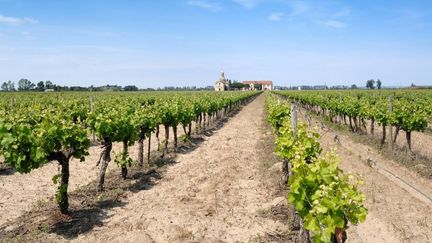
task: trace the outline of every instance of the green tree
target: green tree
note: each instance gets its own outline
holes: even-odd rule
[[[244,84],[243,83],[237,82],[234,81],[230,86],[231,89],[243,89],[241,88],[248,86]]]
[[[137,86],[133,85],[129,85],[124,87],[124,91],[138,91],[139,90]]]
[[[3,82],[1,86],[2,91],[9,91],[9,87],[7,82]]]
[[[381,89],[381,85],[382,85],[381,81],[379,79],[376,81],[377,87],[377,89]]]
[[[45,85],[46,89],[54,89],[54,85],[51,81],[47,80],[46,82],[45,80]]]
[[[10,80],[7,82],[8,86],[8,91],[16,91],[15,88],[15,83]]]
[[[28,91],[34,88],[35,86],[30,80],[26,79],[20,79],[18,82],[18,90],[21,91]]]
[[[372,80],[368,80],[366,83],[366,88],[373,89],[375,89],[375,85],[374,87],[375,83],[375,80],[371,79]]]
[[[38,82],[36,86],[38,91],[44,91],[45,87],[44,83],[45,82],[42,81]]]

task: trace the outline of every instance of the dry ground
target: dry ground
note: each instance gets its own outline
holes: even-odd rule
[[[414,153],[420,156],[428,158],[432,160],[432,137],[430,133],[426,132],[419,132],[413,131],[411,137],[412,135],[412,149]],[[399,148],[403,148],[407,147],[406,134],[402,129],[397,136],[396,144]],[[376,124],[375,125],[375,132],[374,137],[377,139],[381,139],[382,135],[382,127]],[[366,127],[370,133],[370,126],[371,122],[366,120]],[[386,131],[387,137],[389,133],[390,135],[390,129],[387,125]],[[393,133],[397,130],[393,127]],[[389,137],[386,138],[387,141],[389,141]]]
[[[382,133],[382,127],[375,123],[375,128],[374,135],[371,135],[370,131],[371,127],[371,122],[365,119],[366,130],[362,127],[361,136],[353,136],[355,142],[366,143],[373,145],[377,148],[382,148],[381,152],[387,156],[390,156],[398,162],[411,169],[418,172],[423,176],[432,180],[432,135],[429,131],[421,132],[412,131],[412,154],[408,156],[407,149],[406,134],[403,130],[399,131],[394,147],[395,148],[391,148],[390,143],[390,127],[386,126],[386,143],[384,147],[380,144]],[[341,125],[332,123],[332,126],[348,130],[350,125]],[[393,127],[393,132],[394,134],[397,128]]]

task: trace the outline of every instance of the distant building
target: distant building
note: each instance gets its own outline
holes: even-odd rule
[[[242,83],[250,86],[249,87],[244,89],[247,90],[256,90],[257,86],[261,85],[262,86],[262,90],[273,90],[273,85],[272,81],[243,81]]]
[[[215,82],[215,91],[224,91],[229,90],[229,82],[225,77],[224,73],[222,70],[220,78]]]
[[[45,89],[44,92],[54,92],[54,89]]]
[[[312,89],[317,90],[325,90],[329,88],[325,85],[316,85],[312,87],[314,88]]]

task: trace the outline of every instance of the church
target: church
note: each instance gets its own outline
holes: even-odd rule
[[[225,77],[224,73],[222,70],[220,78],[215,82],[215,91],[225,91],[229,90],[229,82]]]

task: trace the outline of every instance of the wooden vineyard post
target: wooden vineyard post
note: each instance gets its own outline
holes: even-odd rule
[[[14,98],[12,95],[10,102],[10,107],[12,114],[14,111]]]
[[[395,147],[394,146],[393,135],[393,128],[391,123],[389,121],[389,133],[391,148]],[[390,116],[393,111],[393,97],[391,94],[389,97],[389,108]]]
[[[282,165],[282,183],[286,185],[288,182],[288,180],[291,175],[290,163],[289,162],[287,159],[284,159]],[[291,127],[292,127],[295,139],[296,141],[297,137],[297,119],[296,108],[294,103],[292,103],[291,106]],[[280,102],[278,99],[278,103]]]
[[[291,106],[291,126],[293,130],[294,140],[297,140],[297,109],[295,103],[292,103]]]
[[[298,138],[297,121],[297,111],[295,103],[291,103],[291,127],[293,131],[294,142],[295,140],[296,142]],[[295,210],[293,206],[292,213],[292,217],[294,220],[294,221],[299,223],[300,225],[300,230],[299,234],[300,238],[300,242],[308,242],[306,241],[305,240],[305,231],[303,225],[303,223],[295,212]],[[289,172],[289,177],[292,176],[292,168],[290,163],[288,164]]]
[[[307,243],[311,242],[310,239],[308,230],[304,229],[304,225],[303,222],[295,212],[295,210],[293,206],[292,209],[292,217],[294,221],[297,226],[299,223],[300,229],[299,234],[300,242],[304,242]],[[294,141],[297,141],[298,137],[297,120],[297,108],[295,103],[291,103],[291,126],[293,131]],[[290,178],[292,175],[292,168],[290,162],[288,165],[289,170],[288,174]]]
[[[151,161],[150,160],[151,153],[150,155],[151,147],[151,132],[149,132],[148,135],[148,147],[147,158],[149,166]]]
[[[90,99],[90,110],[92,114],[94,111],[94,96],[91,96]],[[92,138],[94,143],[96,139],[95,137],[95,133],[93,129],[92,134]]]
[[[343,122],[343,117],[341,112],[339,110],[339,115],[338,113],[339,117],[339,123],[342,124]],[[342,101],[342,97],[343,96],[339,95],[339,103],[340,103],[344,102]]]

